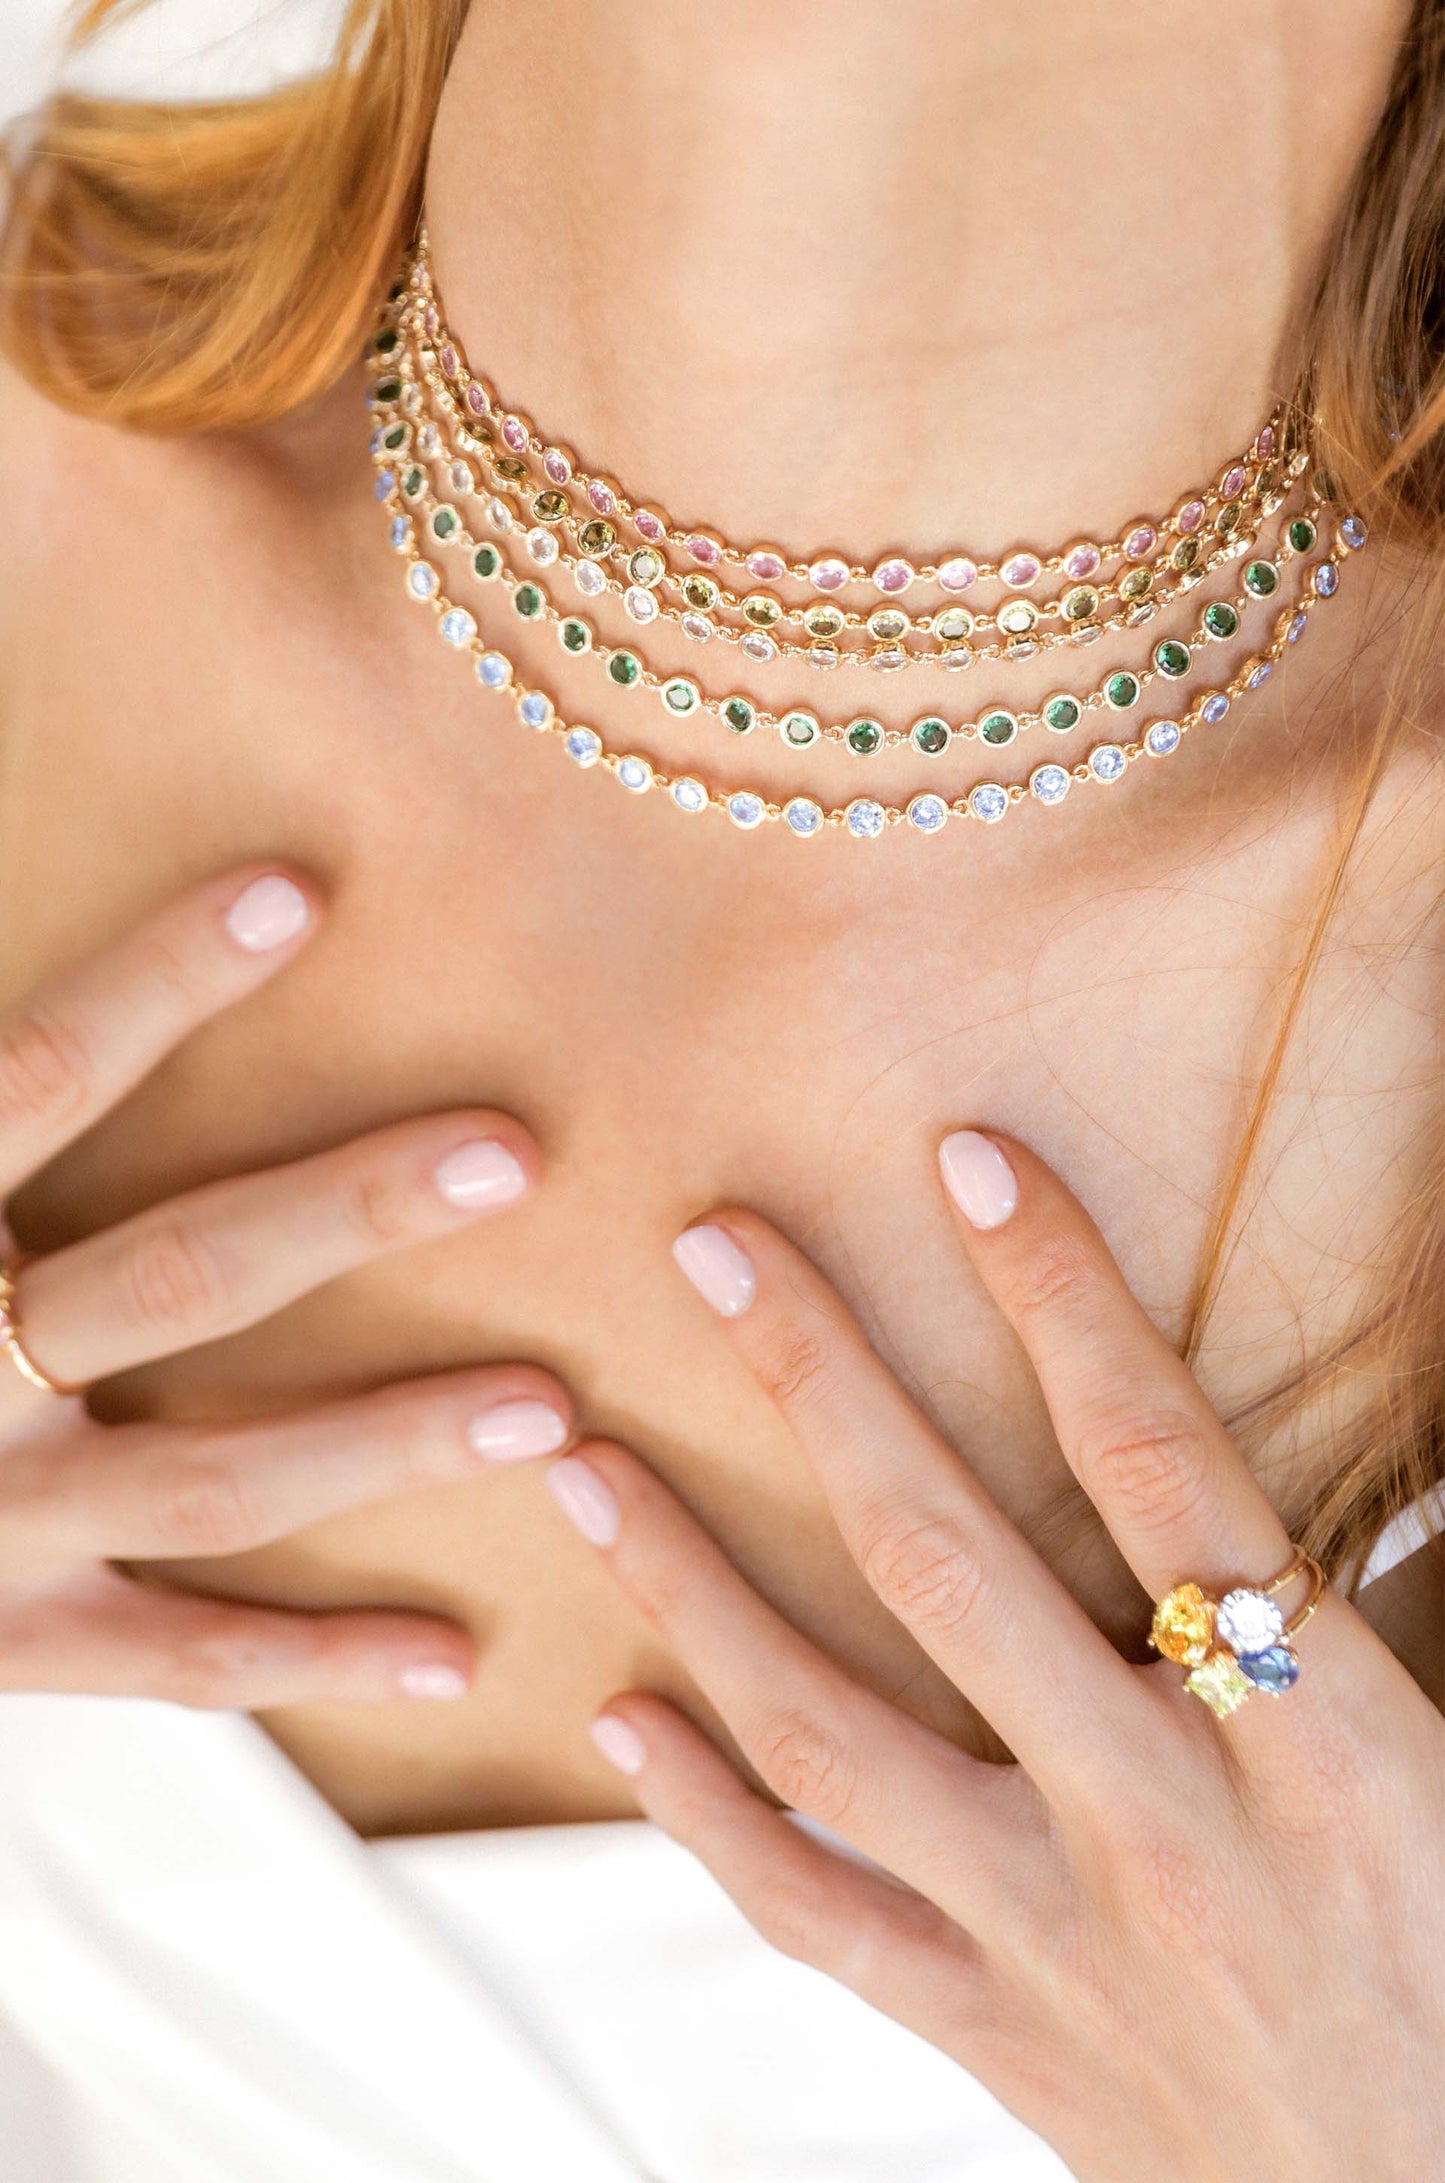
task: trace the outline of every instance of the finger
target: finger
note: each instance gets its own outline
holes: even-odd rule
[[[266,981],[297,953],[314,931],[321,911],[315,891],[296,875],[257,865],[210,880],[163,907],[120,942],[44,986],[0,1023],[0,1198],[98,1120],[192,1030]]]
[[[732,1340],[791,1429],[819,1480],[844,1540],[878,1598],[984,1715],[1054,1804],[1116,1776],[1122,1746],[1144,1748],[1154,1741],[1142,1690],[1110,1645],[872,1352],[852,1317],[817,1270],[755,1215],[730,1211],[680,1237],[675,1254],[683,1270],[726,1321]]]
[[[1293,1551],[1284,1526],[1178,1354],[1130,1292],[1097,1227],[1058,1178],[1025,1148],[1004,1138],[963,1130],[945,1140],[939,1159],[970,1255],[986,1288],[1016,1333],[1040,1382],[1063,1453],[1145,1590],[1155,1599],[1185,1578],[1213,1591],[1241,1581],[1263,1582],[1284,1566]]]
[[[975,1761],[845,1673],[763,1601],[671,1491],[628,1451],[609,1443],[591,1442],[547,1471],[548,1485],[567,1517],[600,1548],[621,1584],[670,1643],[760,1779],[784,1805],[823,1825],[976,1930],[1017,1932],[1042,1909],[1052,1889],[1047,1821],[1034,1787],[1016,1769]]]
[[[83,1384],[247,1327],[352,1268],[433,1237],[448,1234],[516,1202],[533,1186],[541,1162],[522,1126],[508,1116],[482,1110],[407,1121],[286,1166],[205,1186],[26,1266],[18,1279],[18,1306],[27,1350],[44,1371],[60,1381]]]
[[[823,1972],[886,2014],[964,2060],[978,2048],[994,2015],[987,1964],[976,1943],[925,1898],[823,1846],[747,1788],[703,1734],[672,1707],[649,1695],[630,1693],[612,1700],[592,1729],[602,1754],[626,1776],[644,1814],[703,1863],[763,1939],[780,1952]]]
[[[193,1707],[247,1711],[312,1702],[375,1704],[403,1700],[454,1700],[466,1697],[475,1668],[474,1645],[466,1632],[440,1618],[389,1612],[305,1613],[239,1605],[151,1587],[106,1569],[58,1591],[37,1591],[24,1601],[9,1601],[0,1617],[0,1686],[15,1690],[151,1697]]]
[[[571,1435],[571,1407],[565,1390],[546,1374],[525,1366],[502,1366],[435,1376],[278,1419],[217,1426],[136,1424],[110,1428],[89,1425],[55,1446],[16,1451],[0,1467],[0,1534],[5,1565],[12,1570],[74,1564],[75,1559],[152,1560],[228,1555],[259,1547],[347,1509],[398,1494],[473,1478],[499,1463],[556,1453]]]

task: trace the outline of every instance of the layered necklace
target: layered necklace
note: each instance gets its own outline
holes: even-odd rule
[[[710,524],[683,524],[545,435],[476,373],[445,321],[424,232],[388,300],[368,352],[376,488],[410,596],[433,611],[441,640],[470,659],[483,689],[508,695],[520,724],[554,738],[575,766],[608,774],[633,795],[659,793],[687,815],[718,811],[746,833],[774,823],[801,840],[832,830],[867,841],[895,828],[930,837],[955,819],[995,825],[1017,805],[1059,806],[1077,786],[1117,784],[1138,760],[1170,756],[1194,727],[1214,724],[1263,683],[1339,585],[1341,565],[1367,541],[1360,518],[1335,511],[1330,482],[1313,463],[1309,420],[1283,404],[1211,482],[1188,490],[1165,516],[1138,517],[1108,541],[1080,538],[1048,551],[1021,545],[995,561],[952,545],[921,566],[897,551],[860,565],[829,549],[799,556],[769,543],[732,541]],[[768,731],[799,755],[832,742],[864,762],[887,748],[908,748],[921,765],[919,789],[901,806],[865,792],[832,806],[803,790],[779,799],[747,785],[713,785],[637,748],[612,749],[594,727],[562,717],[552,696],[520,672],[497,628],[510,620],[550,628],[564,656],[590,661],[607,689],[652,701],[654,728],[710,718],[734,742]],[[799,678],[851,665],[932,684],[932,698],[902,722],[871,710],[841,719],[817,701],[761,703],[725,685],[733,654]],[[1103,645],[1103,670],[1026,708],[991,696],[964,711],[938,701],[937,690],[977,666],[1006,684],[1009,667],[1057,650],[1061,661]],[[951,780],[958,745],[999,753],[1027,734],[1049,746],[1025,777]],[[677,659],[704,648],[724,664],[718,678],[677,670]],[[1192,596],[1209,577],[1230,571],[1230,591],[1199,607]],[[1231,672],[1205,681],[1199,670],[1217,645]],[[605,610],[627,633],[616,642],[592,618]],[[1085,750],[1073,738],[1090,724],[1105,732]],[[1174,707],[1164,694],[1189,680],[1191,691]]]

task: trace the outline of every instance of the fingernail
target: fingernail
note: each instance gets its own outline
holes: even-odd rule
[[[615,1496],[605,1480],[580,1457],[568,1457],[551,1466],[546,1475],[547,1485],[563,1514],[589,1542],[599,1547],[608,1547],[614,1543],[620,1527],[620,1510]]]
[[[435,1182],[442,1196],[454,1205],[471,1211],[508,1203],[525,1193],[528,1187],[527,1173],[513,1154],[497,1140],[479,1139],[459,1146],[442,1160],[435,1171]]]
[[[1013,1170],[995,1143],[980,1133],[966,1130],[953,1133],[939,1147],[940,1166],[946,1187],[967,1220],[978,1230],[994,1230],[1007,1222],[1017,1208],[1018,1186]]]
[[[454,1701],[467,1697],[469,1689],[468,1678],[454,1664],[438,1663],[415,1663],[403,1669],[398,1678],[398,1686],[405,1696],[416,1699],[438,1701]]]
[[[724,1317],[734,1318],[742,1314],[755,1299],[756,1279],[752,1264],[739,1245],[720,1227],[704,1224],[687,1229],[676,1240],[672,1248],[675,1262],[707,1302]]]
[[[233,939],[246,951],[258,953],[274,950],[296,937],[310,921],[311,908],[304,894],[291,880],[275,873],[252,881],[234,901],[224,921]]]
[[[568,1426],[556,1410],[541,1401],[520,1399],[496,1405],[472,1418],[467,1427],[467,1443],[476,1454],[490,1461],[505,1462],[555,1453],[568,1439]]]
[[[640,1772],[646,1760],[646,1748],[641,1737],[631,1725],[619,1717],[604,1713],[591,1722],[589,1733],[596,1747],[605,1759],[625,1775],[634,1776]]]

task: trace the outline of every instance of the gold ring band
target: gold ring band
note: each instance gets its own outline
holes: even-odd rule
[[[46,1373],[30,1355],[22,1339],[17,1300],[17,1263],[0,1267],[0,1348],[24,1380],[39,1391],[62,1397],[76,1396],[84,1391],[82,1385],[63,1382]]]
[[[1193,1581],[1176,1585],[1158,1602],[1154,1614],[1149,1642],[1160,1654],[1186,1668],[1185,1687],[1223,1719],[1256,1694],[1284,1696],[1297,1682],[1301,1668],[1290,1641],[1307,1625],[1319,1607],[1328,1583],[1317,1560],[1297,1548],[1281,1571],[1262,1584],[1238,1584],[1218,1598]],[[1274,1596],[1301,1576],[1309,1584],[1304,1601],[1287,1620]]]

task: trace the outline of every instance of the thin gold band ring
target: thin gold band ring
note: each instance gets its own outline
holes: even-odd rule
[[[24,1380],[39,1391],[62,1397],[76,1396],[84,1391],[82,1385],[63,1382],[46,1373],[33,1359],[23,1341],[18,1310],[17,1289],[18,1262],[0,1267],[0,1348]]]

